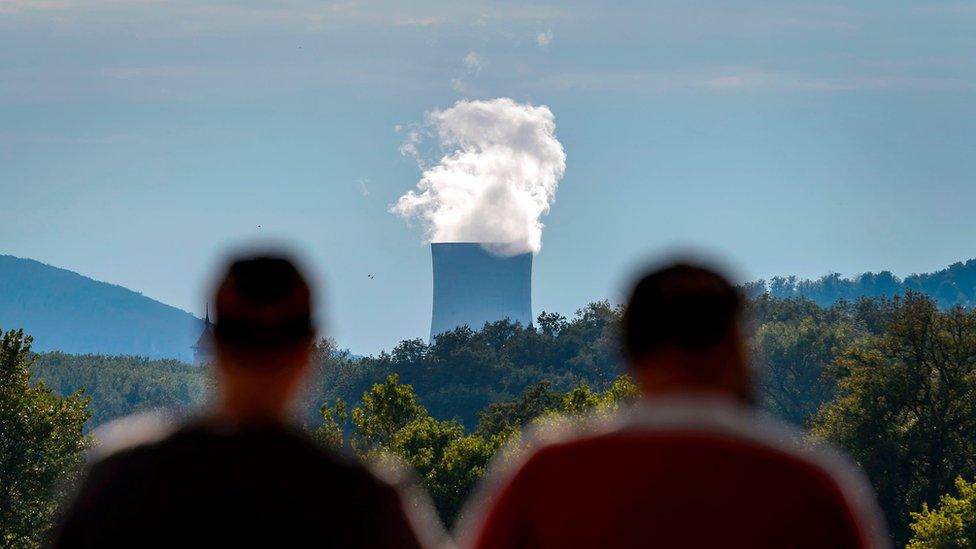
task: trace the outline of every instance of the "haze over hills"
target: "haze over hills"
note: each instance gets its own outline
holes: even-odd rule
[[[24,328],[34,339],[34,349],[38,351],[62,351],[68,353],[126,354],[157,358],[172,358],[189,361],[192,357],[191,347],[201,332],[202,320],[184,311],[157,301],[123,287],[94,280],[68,270],[47,265],[34,260],[0,254],[0,329]],[[912,290],[931,295],[943,309],[954,305],[976,306],[976,258],[931,273],[913,274],[902,279],[886,271],[847,278],[832,274],[813,280],[802,280],[795,277],[776,277],[746,285],[750,294],[766,291],[778,298],[796,297],[809,298],[824,307],[840,299],[853,300],[863,296],[893,296]]]
[[[34,338],[33,348],[37,351],[61,351],[77,354],[87,353],[136,355],[157,358],[192,359],[191,348],[202,329],[202,321],[187,312],[162,303],[120,286],[94,280],[71,271],[44,264],[34,260],[0,254],[0,329],[22,328]]]

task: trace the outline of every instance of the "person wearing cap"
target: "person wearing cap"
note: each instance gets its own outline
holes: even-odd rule
[[[759,412],[752,403],[752,380],[740,325],[741,299],[734,287],[714,271],[687,264],[675,264],[648,274],[636,284],[623,315],[623,346],[629,370],[640,390],[639,404],[611,420],[592,424],[571,433],[536,432],[530,435],[522,460],[496,466],[475,500],[462,514],[461,546],[480,548],[653,547],[887,547],[889,543],[873,492],[857,468],[836,450],[808,445],[801,434]]]
[[[231,263],[216,292],[215,363],[216,400],[205,414],[169,431],[162,421],[137,418],[103,431],[109,434],[95,450],[96,460],[66,512],[51,544],[56,547],[271,547],[296,545],[320,547],[418,547],[435,542],[436,530],[421,498],[414,498],[360,465],[316,445],[293,426],[292,412],[309,368],[311,348],[315,335],[309,285],[291,262],[281,257],[245,257]]]

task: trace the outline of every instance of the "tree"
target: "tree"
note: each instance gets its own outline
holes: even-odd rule
[[[586,414],[601,404],[601,400],[600,395],[587,386],[583,385],[575,388],[568,393],[562,398],[561,405],[561,409],[566,413],[578,415]]]
[[[806,316],[788,321],[773,321],[761,325],[752,341],[754,361],[763,379],[760,389],[763,406],[780,417],[797,425],[806,425],[809,417],[817,411],[820,406],[832,398],[834,391],[834,379],[829,375],[828,367],[851,340],[854,332],[848,323],[841,321],[832,321],[821,313],[814,316]]]
[[[91,400],[89,406],[92,416],[88,424],[89,428],[129,414],[161,407],[186,409],[198,404],[209,390],[209,381],[201,368],[170,359],[149,359],[144,357],[95,355],[72,355],[60,352],[39,353],[31,369],[32,380],[41,382],[59,395],[68,396],[82,388]]]
[[[812,415],[835,394],[835,380],[829,365],[855,340],[881,322],[885,314],[883,299],[863,299],[854,304],[841,301],[825,309],[808,299],[796,298],[778,299],[765,294],[746,302],[751,353],[759,378],[758,395],[762,406],[773,414],[799,426],[807,426]]]
[[[377,452],[386,452],[394,455],[411,467],[424,481],[443,520],[449,525],[454,521],[469,492],[481,477],[489,460],[502,439],[498,437],[494,439],[465,434],[463,426],[458,421],[442,421],[434,419],[418,401],[412,386],[400,383],[397,375],[389,375],[384,383],[374,385],[362,398],[363,404],[352,411],[354,448],[365,457]],[[326,426],[321,432],[334,434],[342,431],[330,425],[335,423],[332,409],[323,405],[322,412]]]
[[[362,405],[352,410],[352,447],[363,457],[369,458],[384,453],[391,454],[412,468],[423,480],[443,521],[449,525],[453,524],[475,484],[480,480],[497,450],[517,434],[522,426],[541,417],[562,421],[576,421],[593,411],[613,411],[619,404],[633,399],[637,388],[625,375],[617,378],[606,392],[597,393],[584,384],[565,393],[553,391],[546,382],[529,387],[516,401],[495,404],[479,414],[483,419],[474,433],[466,433],[463,424],[455,420],[437,420],[420,403],[411,385],[401,383],[396,375],[389,375],[384,383],[376,384],[362,396]],[[320,410],[324,424],[313,431],[313,436],[319,440],[335,446],[341,445],[346,405],[340,400],[333,406],[323,405]]]
[[[840,300],[854,300],[873,297],[892,298],[908,291],[923,293],[934,299],[941,309],[956,306],[972,307],[976,300],[976,259],[971,259],[964,263],[958,262],[941,271],[912,275],[901,280],[890,272],[865,273],[855,278],[843,278],[837,273],[829,274],[815,280],[800,280],[796,276],[775,277],[768,281],[761,280],[741,286],[745,294],[751,298],[767,293],[776,299],[801,298],[811,299],[825,308]]]
[[[324,404],[320,407],[320,411],[322,422],[319,426],[311,430],[311,435],[314,440],[323,445],[332,448],[341,448],[344,444],[344,431],[343,427],[348,419],[347,406],[344,400],[337,398],[332,406]]]
[[[332,342],[321,341],[315,359],[317,376],[314,381],[313,404],[306,407],[316,417],[319,404],[341,398],[353,404],[374,383],[381,381],[391,374],[397,374],[400,382],[411,385],[422,398],[426,409],[436,418],[457,420],[469,430],[478,423],[477,412],[492,403],[510,401],[516,398],[528,387],[547,380],[554,391],[563,392],[581,383],[603,391],[620,372],[617,338],[621,309],[606,302],[596,302],[579,309],[571,320],[557,314],[543,312],[535,325],[523,326],[505,319],[476,328],[463,326],[436,336],[429,344],[420,339],[404,340],[391,351],[368,357],[353,357],[347,353],[338,352]]]
[[[405,461],[423,478],[428,478],[433,470],[439,466],[443,458],[446,448],[455,440],[461,438],[464,434],[464,429],[460,424],[454,421],[439,421],[427,415],[412,420],[397,431],[388,445],[387,449]]]
[[[362,396],[362,405],[353,409],[351,419],[357,430],[357,435],[354,445],[361,451],[367,451],[373,448],[388,446],[399,431],[414,420],[430,416],[425,408],[419,404],[413,387],[399,383],[399,377],[395,374],[390,374],[383,383],[378,383]]]
[[[976,547],[976,482],[969,483],[959,476],[954,482],[958,497],[946,494],[941,497],[939,507],[931,510],[925,502],[921,512],[911,512],[912,520],[911,529],[914,534],[908,545],[908,549],[946,549]]]
[[[639,389],[629,375],[619,375],[611,385],[600,397],[600,404],[612,410],[616,410],[622,405],[629,405],[634,403],[637,399],[639,395]]]
[[[544,381],[527,388],[515,401],[490,404],[487,408],[478,413],[479,421],[476,431],[480,435],[490,436],[513,428],[521,428],[533,419],[541,414],[559,409],[562,398],[561,394],[551,389],[551,383]]]
[[[935,504],[940,495],[948,491],[957,475],[973,476],[976,471],[976,398],[976,311],[959,308],[941,312],[931,298],[911,293],[892,302],[885,330],[881,335],[869,336],[846,350],[832,366],[834,376],[839,380],[837,397],[819,411],[813,421],[814,435],[832,440],[847,450],[866,472],[876,491],[896,541],[903,544],[909,536],[909,513],[922,507],[922,503]]]
[[[438,512],[445,524],[450,525],[455,523],[464,504],[475,486],[484,475],[492,458],[498,449],[507,439],[507,433],[488,438],[478,435],[468,435],[453,439],[447,446],[437,467],[433,468],[427,478],[427,484]]]
[[[83,427],[89,416],[87,409],[88,399],[79,391],[65,398],[56,396],[42,383],[31,384],[30,377],[35,358],[30,351],[32,339],[21,330],[3,331],[0,337],[0,455],[0,545],[7,547],[37,547],[52,524],[58,501],[65,495],[58,490],[80,469],[87,440],[83,433]]]

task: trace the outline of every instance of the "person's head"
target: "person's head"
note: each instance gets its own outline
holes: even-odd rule
[[[645,394],[672,392],[720,392],[748,400],[751,386],[739,323],[743,300],[738,291],[724,277],[709,269],[682,263],[678,263],[650,272],[636,283],[623,314],[623,350],[632,374]]]
[[[312,298],[311,291],[305,279],[292,262],[282,257],[264,255],[239,258],[231,262],[216,291],[216,322],[214,333],[217,354],[216,373],[224,407],[234,408],[233,413],[257,415],[281,415],[289,409],[308,370],[311,348],[315,333],[311,308]]]

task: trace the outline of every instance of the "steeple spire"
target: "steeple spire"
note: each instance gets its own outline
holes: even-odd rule
[[[213,339],[214,325],[211,321],[209,314],[209,301],[207,301],[205,311],[205,320],[203,330],[201,334],[197,340],[196,344],[191,347],[194,353],[194,363],[199,365],[209,363],[213,360]]]

